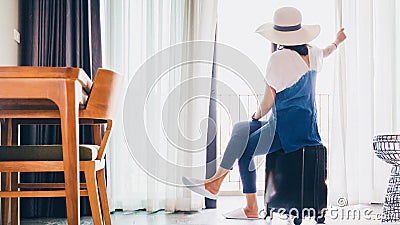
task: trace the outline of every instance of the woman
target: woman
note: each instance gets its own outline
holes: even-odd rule
[[[258,218],[258,210],[256,198],[256,173],[253,158],[257,155],[268,154],[282,149],[287,153],[297,151],[306,146],[315,146],[322,145],[320,136],[318,132],[315,102],[315,93],[316,75],[322,68],[322,59],[330,55],[346,38],[343,27],[337,34],[336,40],[323,50],[307,44],[318,36],[320,29],[319,25],[301,25],[302,17],[300,11],[292,7],[284,7],[277,10],[274,14],[274,23],[268,23],[259,27],[256,32],[260,34],[276,45],[272,47],[273,51],[268,64],[266,76],[267,85],[264,96],[259,108],[252,116],[252,121],[240,122],[234,125],[231,138],[228,144],[219,168],[214,176],[206,181],[202,181],[191,178],[183,178],[184,184],[192,190],[209,198],[215,198],[224,179],[237,159],[241,178],[243,185],[243,192],[246,196],[247,206],[226,214],[227,218],[245,219]],[[266,115],[271,109],[275,109],[269,121],[257,121]]]

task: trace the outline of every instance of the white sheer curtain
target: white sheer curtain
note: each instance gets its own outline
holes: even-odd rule
[[[338,28],[343,26],[348,36],[345,44],[341,45],[338,52],[334,85],[333,115],[332,122],[332,142],[330,154],[329,179],[330,203],[334,205],[341,198],[346,198],[349,204],[353,204],[377,202],[383,202],[389,175],[390,167],[375,157],[372,147],[372,139],[375,134],[394,133],[399,132],[399,123],[398,92],[399,82],[397,65],[399,58],[398,48],[399,44],[399,25],[396,21],[396,5],[399,9],[399,3],[395,0],[337,0],[337,22]]]
[[[104,12],[103,22],[105,58],[105,65],[127,76],[125,89],[139,67],[149,58],[161,50],[185,41],[202,40],[214,41],[216,24],[217,1],[211,0],[156,0],[152,1],[138,0],[102,0]],[[204,138],[204,149],[195,156],[180,151],[168,141],[164,131],[170,136],[177,136],[182,135],[189,138],[196,138],[199,132],[205,130],[202,121],[208,117],[208,100],[194,101],[187,105],[183,105],[193,93],[191,88],[182,88],[179,93],[163,113],[165,100],[171,101],[169,94],[184,81],[200,76],[211,77],[211,64],[200,66],[187,66],[183,68],[171,68],[163,78],[159,80],[150,93],[140,93],[149,96],[146,108],[146,127],[151,133],[157,153],[169,161],[177,164],[182,163],[187,166],[204,164],[206,157],[206,142]],[[184,188],[166,184],[156,180],[148,174],[135,162],[125,141],[121,114],[120,121],[115,125],[107,157],[107,174],[109,198],[111,209],[133,210],[143,208],[149,211],[164,209],[168,211],[183,210],[200,210],[204,204],[204,198],[194,194]],[[132,147],[146,158],[148,163],[156,167],[155,171],[164,172],[159,163],[151,158],[148,152],[151,147],[142,140],[137,140],[137,145]],[[167,172],[167,176],[171,176],[180,181],[182,171],[175,170]],[[143,78],[143,87],[148,86],[153,77]],[[180,115],[168,114],[177,110],[173,107],[182,107]],[[182,127],[169,126],[168,123],[182,123]],[[143,112],[142,106],[138,106],[137,115]],[[206,52],[212,61],[213,51]],[[204,172],[195,176],[206,176]],[[133,98],[136,96],[128,96],[125,98]],[[162,180],[166,177],[156,177]],[[206,87],[211,89],[211,84]]]

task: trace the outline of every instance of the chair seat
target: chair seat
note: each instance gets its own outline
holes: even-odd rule
[[[22,146],[0,146],[0,161],[63,161],[62,150],[62,145],[24,145]],[[98,154],[99,146],[95,145],[79,145],[79,159],[82,161],[91,161],[96,159]]]

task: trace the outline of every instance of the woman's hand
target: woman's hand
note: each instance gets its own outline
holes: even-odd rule
[[[252,118],[251,116],[252,121],[258,121],[259,119],[260,118],[256,118],[256,113],[258,112],[255,112],[252,116]]]
[[[336,46],[340,45],[347,37],[345,33],[344,32],[344,28],[342,28],[338,31],[336,39],[334,43],[336,44]]]

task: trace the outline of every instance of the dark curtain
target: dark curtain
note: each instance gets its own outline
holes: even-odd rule
[[[20,20],[21,41],[20,52],[20,66],[27,66],[78,67],[84,69],[88,76],[93,79],[96,71],[102,64],[101,51],[100,8],[100,4],[99,0],[20,0],[20,12],[19,16]],[[21,217],[27,218],[36,217],[66,217],[65,198],[23,198],[21,201]],[[60,126],[38,125],[34,126],[22,126],[20,131],[21,139],[21,144],[61,144]],[[63,182],[64,178],[63,173],[23,173],[21,176],[21,182]],[[93,140],[91,127],[80,126],[80,143],[91,144]],[[81,202],[81,215],[90,215],[90,210],[87,197],[82,197]]]
[[[212,72],[211,89],[210,95],[209,112],[209,118],[207,136],[207,143],[211,143],[207,147],[207,156],[206,160],[207,164],[206,171],[206,179],[211,178],[215,174],[217,166],[216,163],[217,148],[216,141],[216,135],[217,129],[216,125],[217,121],[216,104],[216,94],[217,90],[216,85],[216,81],[217,73],[215,61],[217,52],[216,51],[217,31],[216,27],[215,34],[214,51]],[[205,198],[205,204],[207,209],[216,208],[217,203],[216,200]]]

